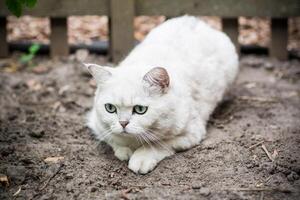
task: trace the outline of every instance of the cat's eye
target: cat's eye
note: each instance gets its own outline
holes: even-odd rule
[[[137,105],[136,104],[133,108],[133,113],[140,114],[141,115],[145,113],[146,113],[146,112],[148,108],[147,106]]]
[[[108,103],[106,105],[105,103],[105,108],[107,112],[112,113],[116,113],[117,112],[117,108],[112,104]]]

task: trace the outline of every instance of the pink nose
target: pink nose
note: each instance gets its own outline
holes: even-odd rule
[[[119,121],[120,125],[124,128],[128,125],[129,121]]]

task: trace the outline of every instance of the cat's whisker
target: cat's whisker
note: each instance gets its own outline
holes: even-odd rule
[[[142,133],[141,135],[140,133],[141,136],[148,145],[152,150],[153,151],[155,151],[155,149],[152,143],[150,138],[147,137],[147,134]]]
[[[102,132],[102,137],[99,138],[100,141],[102,141],[112,133],[112,128],[107,129],[103,134]]]
[[[152,141],[157,144],[163,148],[171,154],[172,154],[175,152],[160,140],[159,139],[158,137],[153,134],[149,132],[147,132],[149,137],[152,137],[153,138]]]
[[[141,145],[145,148],[143,141],[143,140],[140,135],[135,135],[135,136],[138,140]]]

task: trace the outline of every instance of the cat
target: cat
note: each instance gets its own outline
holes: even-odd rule
[[[136,46],[122,62],[115,68],[101,66],[94,64],[85,64],[97,83],[93,108],[88,114],[87,123],[99,140],[104,141],[112,147],[115,156],[122,161],[129,160],[128,165],[129,169],[136,173],[145,174],[153,170],[161,160],[179,151],[187,150],[199,144],[206,134],[206,125],[210,115],[221,100],[225,92],[234,81],[238,72],[238,56],[234,46],[228,37],[223,33],[212,28],[194,16],[183,16],[168,20],[152,30],[140,44]]]

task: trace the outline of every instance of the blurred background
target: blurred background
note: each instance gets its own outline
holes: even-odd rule
[[[90,44],[94,41],[107,41],[109,37],[108,21],[108,17],[104,16],[70,16],[68,19],[68,40],[69,44],[78,44],[82,43],[86,44]],[[50,27],[48,18],[41,18],[25,16],[18,18],[12,16],[8,18],[8,39],[10,42],[23,41],[40,42],[38,43],[49,44]],[[262,47],[267,47],[269,44],[271,35],[270,32],[270,19],[266,18],[255,18],[239,17],[239,32],[240,32],[238,40],[241,45],[256,45]],[[142,41],[149,31],[166,20],[166,16],[140,16],[134,18],[134,38],[138,41]],[[289,18],[289,24],[288,50],[300,51],[300,17]],[[221,31],[221,17],[198,17],[205,21],[213,27]]]

